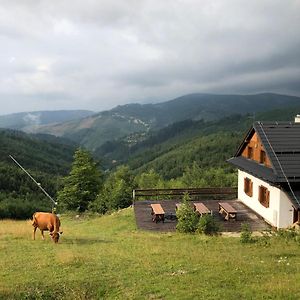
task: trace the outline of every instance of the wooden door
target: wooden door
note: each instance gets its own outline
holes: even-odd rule
[[[293,223],[298,222],[300,223],[300,209],[295,209],[294,207],[294,212]]]

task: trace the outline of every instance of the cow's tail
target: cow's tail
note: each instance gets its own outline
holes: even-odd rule
[[[34,228],[37,224],[36,215],[35,217],[36,213],[34,213],[32,217],[32,226],[34,226]]]
[[[55,215],[54,230],[54,232],[59,232],[60,226],[60,222],[59,218]]]

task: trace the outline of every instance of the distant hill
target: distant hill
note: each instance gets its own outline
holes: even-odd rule
[[[132,145],[144,139],[148,132],[152,130],[158,130],[174,123],[186,120],[199,121],[197,120],[210,121],[218,120],[234,114],[255,114],[273,109],[280,109],[290,106],[295,106],[300,103],[300,97],[289,96],[269,93],[249,95],[224,95],[202,94],[193,94],[187,95],[165,102],[153,104],[130,104],[118,106],[111,110],[98,113],[80,119],[76,119],[61,123],[22,128],[27,131],[34,128],[34,132],[47,133],[68,138],[94,151],[107,142],[112,142],[127,137]]]
[[[129,164],[131,168],[137,172],[148,170],[152,168],[162,175],[168,178],[179,176],[186,167],[195,161],[201,166],[209,166],[209,159],[214,162],[211,166],[229,167],[226,160],[233,155],[235,150],[246,132],[255,120],[268,121],[293,121],[295,116],[300,110],[300,103],[298,106],[272,110],[255,114],[239,115],[233,115],[219,120],[211,121],[199,121],[187,120],[175,123],[156,131],[152,131],[143,137],[143,140],[133,145],[125,138],[119,140],[107,142],[95,150],[95,156],[101,159],[106,168],[111,168],[119,164]],[[215,144],[214,140],[219,140]],[[219,165],[215,164],[217,160]]]
[[[44,111],[26,112],[3,115],[0,116],[0,128],[7,128],[21,130],[29,132],[34,132],[36,128],[42,125],[60,123],[75,119],[83,118],[88,116],[94,113],[94,112],[86,110],[59,110],[57,111]]]
[[[111,140],[117,139],[135,132],[147,132],[151,126],[140,119],[138,119],[129,115],[122,115],[113,111],[106,111],[77,120],[75,120],[59,124],[39,127],[35,132],[41,132],[63,137],[70,139],[86,147],[91,150],[94,150],[105,142]]]
[[[165,102],[153,104],[137,105],[139,104],[130,104],[116,107],[110,111],[121,115],[140,119],[149,124],[150,128],[162,128],[173,123],[189,119],[194,120],[201,120],[208,121],[220,119],[230,115],[241,114],[254,113],[293,106],[300,104],[300,97],[291,96],[267,93],[262,94],[248,95],[225,95],[203,94],[190,94]]]

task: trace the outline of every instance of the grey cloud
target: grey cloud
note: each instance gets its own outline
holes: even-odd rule
[[[166,100],[186,93],[197,92],[252,93],[266,91],[300,95],[300,86],[298,81],[300,70],[299,1],[259,0],[252,1],[234,0],[198,1],[194,0],[164,1],[142,0],[113,1],[107,0],[64,0],[50,1],[46,0],[8,1],[1,1],[0,14],[0,39],[2,47],[0,61],[0,114],[10,112],[49,109],[85,109],[99,110],[134,101]],[[4,105],[10,99],[15,105]]]

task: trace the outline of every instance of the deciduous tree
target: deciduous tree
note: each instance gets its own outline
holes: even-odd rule
[[[121,166],[114,172],[109,175],[104,184],[96,200],[92,205],[92,209],[100,213],[104,213],[109,210],[113,210],[128,207],[132,202],[132,190],[134,186],[132,174],[128,166]]]

